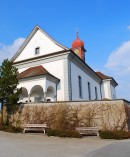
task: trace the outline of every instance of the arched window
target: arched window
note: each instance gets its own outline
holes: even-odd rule
[[[95,87],[95,100],[99,100],[98,99],[97,87]]]
[[[78,80],[79,88],[79,97],[82,98],[83,98],[82,91],[82,80],[81,76],[78,76]]]
[[[88,83],[88,97],[90,101],[91,99],[91,89],[89,81]]]

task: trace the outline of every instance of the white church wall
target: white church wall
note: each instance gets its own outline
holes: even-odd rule
[[[47,89],[50,87],[53,89],[55,94],[56,94],[56,84],[51,81],[47,80],[46,81],[46,91],[47,93]]]
[[[69,101],[71,101],[72,97],[71,99],[71,91],[70,76],[70,65],[71,63],[68,58],[65,58],[64,61],[64,100]]]
[[[64,60],[62,59],[63,60],[59,60],[46,63],[42,64],[42,65],[46,70],[59,79],[60,79],[60,81],[57,87],[57,101],[64,101]]]
[[[103,88],[101,88],[102,94],[102,99],[107,98],[108,99],[112,99],[111,94],[110,81],[111,80],[104,80],[102,83],[101,87]]]
[[[100,84],[93,79],[87,74],[77,66],[73,63],[71,61],[71,72],[72,88],[72,100],[89,100],[88,91],[88,82],[90,83],[91,91],[91,100],[95,100],[96,99],[95,92],[95,86],[97,89],[97,93],[98,99],[101,99],[100,86]],[[82,80],[82,98],[79,97],[79,89],[78,76],[80,76]]]
[[[72,99],[73,100],[89,100],[88,93],[88,82],[90,83],[91,89],[91,100],[95,100],[95,88],[96,86],[97,90],[98,99],[101,99],[101,93],[102,90],[102,99],[105,98],[111,99],[112,97],[110,96],[115,95],[116,95],[115,90],[113,86],[110,87],[110,81],[103,81],[103,83],[101,85],[101,90],[100,92],[100,84],[97,82],[95,80],[82,70],[76,65],[70,61],[70,64],[68,64],[67,60],[67,53],[66,55],[58,57],[59,56],[52,58],[44,58],[40,60],[37,60],[21,64],[18,65],[19,72],[21,72],[29,68],[30,67],[39,66],[37,65],[42,65],[46,70],[59,79],[60,79],[60,81],[57,87],[57,100],[60,101],[64,101],[64,100],[68,101]],[[81,76],[82,80],[82,89],[83,97],[81,98],[79,98],[79,91],[78,76]],[[69,71],[67,66],[70,66],[71,64],[71,72],[72,92],[71,90],[70,76],[69,75],[70,71]],[[24,87],[28,86],[28,82],[27,81]],[[113,94],[110,93],[112,92]]]
[[[102,99],[107,98],[104,96],[106,96],[105,92],[104,83],[103,84],[102,82],[101,87]]]
[[[16,58],[15,62],[31,58],[47,54],[54,52],[60,51],[64,49],[62,48],[61,47],[57,45],[49,39],[46,35],[41,32],[41,30],[37,30],[37,31],[33,37],[26,46],[23,50],[21,54]],[[35,54],[35,48],[36,48],[38,47],[40,48],[40,52],[39,54]]]
[[[67,53],[63,54],[62,52],[62,55],[57,55],[53,57],[47,57],[37,60],[33,61],[32,59],[32,61],[19,64],[14,65],[18,68],[19,73],[20,73],[31,67],[38,66],[38,65],[42,65],[49,73],[53,75],[59,79],[60,79],[60,81],[57,87],[57,100],[60,101],[64,101],[65,99],[64,91],[65,86],[64,84],[65,80],[65,76],[64,69],[65,64],[64,59],[65,61],[67,57]]]
[[[112,99],[116,99],[116,92],[114,87],[110,84],[111,93],[111,97]]]

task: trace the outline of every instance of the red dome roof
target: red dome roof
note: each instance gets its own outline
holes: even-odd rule
[[[84,42],[83,41],[79,39],[78,35],[78,33],[75,41],[73,41],[72,46],[72,48],[83,47],[84,47]]]

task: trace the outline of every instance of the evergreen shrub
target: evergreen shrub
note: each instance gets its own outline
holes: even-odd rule
[[[118,140],[125,139],[129,139],[130,137],[130,132],[117,130],[115,131],[106,130],[104,131],[99,131],[99,136],[103,139],[114,139]]]
[[[23,132],[23,129],[19,127],[10,126],[4,125],[0,125],[0,131],[2,131],[14,133],[18,133]]]
[[[47,134],[48,136],[52,136],[65,137],[77,138],[81,138],[82,137],[78,132],[74,131],[67,131],[59,130],[55,130],[49,129],[48,131],[47,129]]]

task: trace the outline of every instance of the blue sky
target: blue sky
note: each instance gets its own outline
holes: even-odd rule
[[[0,6],[0,64],[2,60],[8,57],[10,58],[17,50],[22,43],[35,26],[38,25],[50,35],[59,42],[67,47],[71,47],[71,42],[75,39],[76,33],[75,31],[78,26],[79,30],[79,36],[84,42],[87,50],[86,57],[86,63],[91,66],[94,70],[103,72],[108,75],[112,76],[116,79],[120,86],[117,89],[117,94],[118,98],[125,98],[130,100],[130,62],[130,0],[79,0],[37,0],[1,0]]]

